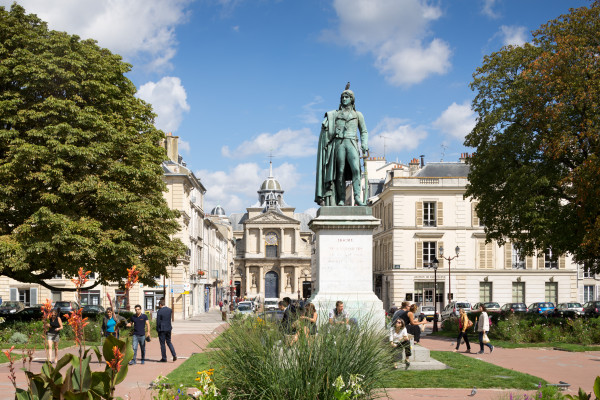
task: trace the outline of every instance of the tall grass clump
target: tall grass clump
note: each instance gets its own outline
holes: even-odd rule
[[[353,389],[355,398],[370,399],[376,396],[376,388],[393,364],[391,348],[387,342],[383,331],[369,327],[366,321],[349,327],[321,325],[317,336],[306,336],[301,327],[297,340],[293,344],[294,337],[283,335],[276,324],[265,322],[259,318],[232,322],[231,327],[222,334],[221,348],[215,354],[219,372],[216,383],[220,387],[225,389],[232,398],[257,399],[295,399],[299,400],[334,399],[339,391],[339,376],[345,384],[359,376],[360,386]]]

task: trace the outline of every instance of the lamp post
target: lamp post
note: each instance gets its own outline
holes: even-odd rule
[[[444,254],[444,250],[443,246],[439,246],[439,253],[440,257],[447,260],[449,264],[449,274],[448,295],[448,302],[450,303],[452,299],[451,284],[451,261],[459,256],[460,249],[459,246],[455,246],[455,251],[456,255],[452,257],[444,257],[443,254]]]
[[[439,265],[439,261],[438,259],[434,257],[434,259],[432,263],[434,271],[434,311],[433,326],[432,331],[433,333],[438,332],[438,322],[437,301],[437,270]]]

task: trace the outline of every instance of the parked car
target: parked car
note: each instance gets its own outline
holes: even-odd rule
[[[6,315],[5,319],[10,320],[25,321],[42,320],[43,314],[41,307],[37,306],[32,307],[26,307],[19,311],[15,313]]]
[[[500,309],[500,314],[517,313],[527,313],[528,309],[525,303],[505,303]]]
[[[567,303],[561,303],[557,305],[554,311],[554,315],[558,317],[578,317],[583,315],[583,307],[581,303],[573,302]]]
[[[56,309],[60,308],[60,312],[61,314],[68,313],[72,311],[77,311],[80,307],[78,303],[73,301],[57,301],[56,303],[55,301],[53,308]]]
[[[474,305],[472,309],[474,311],[478,311],[480,306],[484,305],[488,312],[500,312],[500,305],[496,302],[479,302]]]
[[[453,301],[446,305],[440,314],[442,322],[450,318],[459,316],[459,309],[462,308],[467,311],[471,311],[471,303],[467,301]]]
[[[4,315],[13,314],[18,312],[24,309],[25,307],[24,303],[23,303],[19,301],[4,301],[0,306],[0,315]]]
[[[535,302],[537,303],[532,303],[528,308],[530,313],[545,314],[550,314],[554,312],[555,307],[554,303],[550,302]]]
[[[283,311],[279,310],[269,310],[271,311],[266,311],[259,314],[259,318],[260,318],[268,322],[277,323],[278,323],[282,320],[283,316]]]
[[[432,306],[422,306],[420,311],[419,320],[422,320],[421,316],[422,316],[428,321],[433,321],[435,313],[435,308]]]
[[[592,301],[585,303],[583,307],[583,312],[586,317],[599,317],[600,315],[600,301]]]
[[[276,298],[265,298],[264,303],[264,311],[277,310],[278,308],[278,301],[280,301]]]
[[[87,317],[94,317],[100,314],[104,314],[105,310],[103,306],[97,305],[84,305],[82,308],[82,316]]]
[[[250,315],[254,314],[254,308],[252,302],[246,301],[244,302],[240,302],[237,307],[234,311],[234,314]]]

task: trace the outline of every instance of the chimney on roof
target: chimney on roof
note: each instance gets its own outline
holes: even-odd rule
[[[425,165],[424,159],[425,155],[420,155],[420,165],[422,169]]]
[[[169,132],[166,137],[164,143],[168,158],[175,163],[179,163],[180,162],[179,158],[178,149],[178,136],[174,136]]]
[[[461,153],[460,160],[459,158],[460,163],[466,163],[469,158],[471,158],[472,155],[471,154],[464,152],[466,153]]]
[[[419,170],[419,161],[417,158],[413,158],[409,163],[409,175],[412,176]]]

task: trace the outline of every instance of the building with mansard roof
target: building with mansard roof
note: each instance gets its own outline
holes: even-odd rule
[[[295,213],[295,208],[286,203],[283,196],[284,191],[272,172],[272,164],[270,164],[270,172],[258,191],[258,201],[244,213],[229,215],[235,241],[235,255],[233,261],[233,283],[235,296],[262,299],[267,298],[309,298],[311,293],[311,249],[312,233],[307,226],[312,217],[305,213]]]
[[[438,310],[448,304],[449,296],[455,300],[465,300],[472,303],[494,301],[502,304],[510,302],[523,302],[529,305],[534,302],[549,301],[556,303],[571,301],[583,302],[598,297],[599,280],[594,276],[583,274],[581,268],[573,262],[570,255],[554,254],[551,248],[527,257],[521,256],[510,242],[500,247],[496,242],[486,243],[484,230],[475,211],[476,202],[463,198],[466,189],[469,166],[466,162],[467,154],[463,154],[459,162],[434,162],[425,164],[423,160],[414,159],[408,164],[388,163],[378,157],[367,160],[371,195],[369,202],[375,217],[381,219],[381,224],[373,233],[373,260],[374,290],[387,308],[406,300],[433,306],[436,293]],[[433,263],[436,258],[439,262],[439,268],[434,272]],[[460,250],[456,258],[456,246]]]

